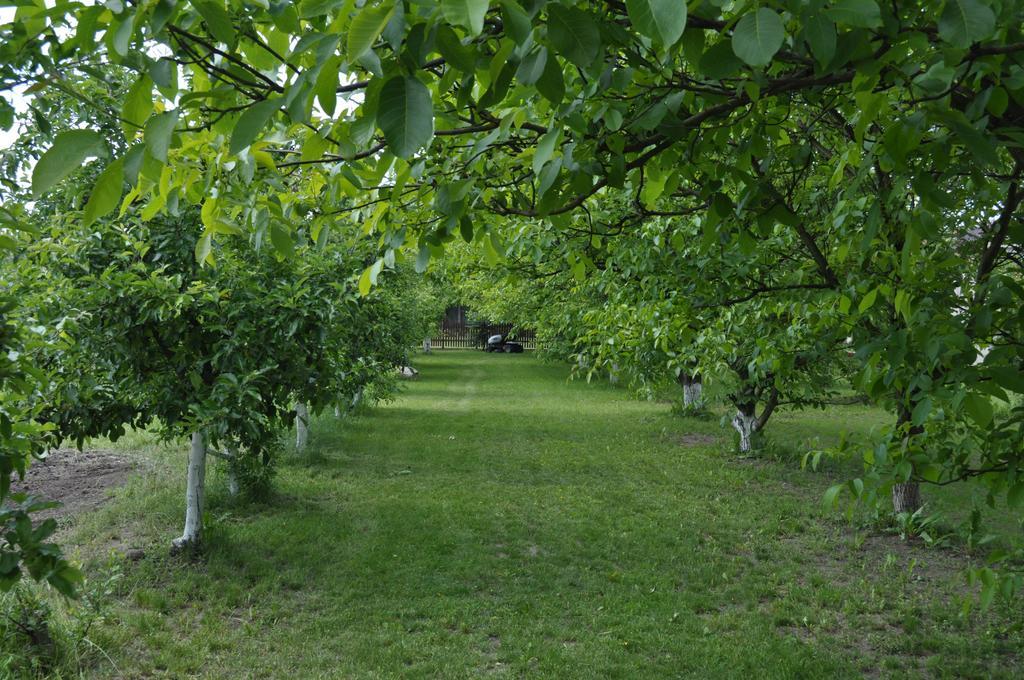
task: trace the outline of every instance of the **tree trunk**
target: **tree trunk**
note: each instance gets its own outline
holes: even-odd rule
[[[755,429],[757,431],[763,430],[768,420],[778,405],[780,397],[778,390],[773,386],[770,391],[768,399],[765,403],[761,413],[757,418]]]
[[[755,410],[753,406],[743,406],[738,409],[736,414],[732,420],[732,425],[740,435],[739,452],[749,452],[752,447],[751,439],[753,434],[757,429],[757,420],[755,416]]]
[[[431,353],[432,345],[431,339],[428,337],[423,340],[423,353],[427,354]]]
[[[677,377],[678,382],[682,388],[683,392],[683,404],[685,408],[694,408],[700,406],[702,402],[702,377],[698,374],[690,374],[682,371]]]
[[[172,550],[179,551],[198,545],[201,538],[202,528],[202,515],[204,503],[205,482],[206,445],[203,435],[196,431],[191,438],[191,445],[187,475],[186,502],[186,514],[183,535],[172,542]]]
[[[337,406],[334,406],[334,416],[335,418],[339,418],[342,416],[342,412],[339,406],[335,405]]]
[[[240,486],[237,474],[233,464],[228,469],[227,477],[229,493],[232,497],[237,497],[240,491]]]
[[[617,364],[613,362],[610,369],[609,374],[609,382],[612,384],[617,384],[619,381],[619,368]]]
[[[920,488],[918,482],[894,483],[892,490],[892,496],[894,511],[897,514],[906,512],[912,514],[921,508],[921,501]]]
[[[894,484],[892,490],[892,497],[894,513],[899,514],[905,512],[913,514],[921,507],[922,503],[919,482],[910,481],[908,482]],[[897,429],[912,423],[912,409],[906,406],[901,405],[898,410]],[[904,439],[904,446],[908,445],[912,438],[924,434],[924,427],[920,425],[912,425],[907,429]],[[915,403],[911,398],[911,405]]]
[[[239,455],[237,447],[231,446],[227,447],[230,457],[228,462],[227,475],[228,487],[230,495],[234,497],[238,495],[240,491],[240,485],[237,472],[238,457]]]
[[[298,402],[295,407],[296,417],[296,449],[301,451],[306,447],[308,440],[308,432],[309,416],[307,406],[305,402]]]

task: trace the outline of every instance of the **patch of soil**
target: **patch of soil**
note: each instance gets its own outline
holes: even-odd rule
[[[15,477],[12,481],[12,493],[25,492],[47,500],[56,500],[62,502],[61,506],[33,514],[37,519],[56,518],[72,515],[98,507],[110,498],[109,490],[122,485],[136,466],[128,457],[110,451],[61,449],[52,452],[43,460],[33,460],[22,481]]]
[[[700,433],[688,433],[679,437],[678,442],[681,446],[687,447],[704,446],[716,443],[719,439],[716,437],[711,435]]]

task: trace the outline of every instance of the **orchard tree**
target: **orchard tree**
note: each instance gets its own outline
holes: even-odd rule
[[[37,395],[45,390],[46,377],[30,360],[33,351],[43,340],[44,329],[19,323],[16,311],[19,300],[8,292],[6,277],[0,276],[0,590],[7,591],[21,579],[24,569],[33,579],[47,582],[63,594],[73,596],[82,576],[63,556],[59,547],[46,541],[57,529],[56,519],[50,518],[38,523],[33,522],[32,513],[56,506],[56,502],[21,493],[11,494],[11,481],[15,474],[23,477],[32,460],[43,453],[47,428],[39,417],[40,405],[33,405]],[[11,230],[18,225],[16,208],[6,206],[0,209],[0,264],[5,272],[13,269],[21,244]]]
[[[338,311],[344,307],[346,280],[336,281],[338,261],[314,252],[302,258],[282,258],[264,249],[234,248],[230,242],[212,247],[201,264],[194,256],[202,220],[193,210],[174,217],[158,217],[143,223],[130,219],[99,222],[83,230],[67,223],[55,225],[51,234],[37,238],[32,254],[40,271],[36,300],[50,299],[43,311],[67,340],[54,354],[38,353],[38,363],[64,378],[59,389],[50,392],[42,415],[55,425],[54,438],[80,439],[101,434],[116,437],[127,426],[156,422],[167,437],[190,436],[185,530],[175,545],[182,548],[197,543],[201,535],[206,458],[211,451],[227,458],[232,474],[255,486],[267,483],[282,428],[292,423],[295,398],[324,399],[335,393],[341,358],[329,344],[336,325],[348,322]],[[106,377],[105,391],[125,407],[117,411],[77,389],[79,380],[69,380],[68,367],[82,366],[81,372]]]

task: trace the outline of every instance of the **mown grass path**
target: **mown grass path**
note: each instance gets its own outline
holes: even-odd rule
[[[75,527],[74,539],[87,555],[126,538],[148,546],[145,560],[127,567],[116,615],[95,634],[119,668],[101,660],[94,673],[135,677],[311,678],[474,677],[623,678],[707,677],[1014,676],[1021,667],[1020,615],[1011,611],[961,615],[963,556],[906,545],[894,538],[859,530],[820,510],[819,498],[830,477],[798,470],[798,463],[738,460],[730,452],[731,436],[718,423],[673,417],[665,404],[633,400],[624,389],[566,381],[566,367],[544,365],[529,356],[440,351],[417,362],[421,375],[397,401],[340,421],[326,415],[314,421],[311,452],[285,456],[276,483],[279,497],[260,505],[232,503],[215,475],[211,482],[209,548],[202,560],[191,564],[166,557],[164,547],[180,523],[184,450],[148,447],[156,472],[133,481],[113,503]],[[834,437],[837,419],[866,429],[878,414],[853,406],[840,413],[782,416],[777,429],[783,438]]]

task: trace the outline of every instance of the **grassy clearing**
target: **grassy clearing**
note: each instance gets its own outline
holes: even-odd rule
[[[276,482],[277,496],[264,504],[234,504],[217,474],[211,481],[207,553],[197,562],[169,558],[165,549],[181,522],[186,447],[154,446],[143,434],[121,444],[145,458],[146,474],[134,478],[108,506],[79,519],[63,534],[85,560],[101,561],[112,547],[144,546],[145,559],[126,563],[111,615],[89,635],[111,658],[98,657],[89,677],[481,677],[719,677],[753,673],[769,677],[949,676],[1020,677],[1024,640],[1019,612],[1003,605],[987,613],[962,613],[964,599],[973,599],[960,572],[968,559],[957,551],[928,549],[849,524],[820,510],[820,495],[837,473],[834,466],[816,474],[800,470],[794,459],[742,460],[729,453],[732,437],[717,421],[673,417],[665,404],[635,401],[621,388],[566,382],[566,370],[525,356],[446,352],[418,359],[421,377],[394,403],[342,421],[326,415],[315,422],[309,455],[286,455]],[[784,413],[770,426],[783,451],[815,438],[827,444],[844,428],[863,433],[881,422],[881,414],[866,407],[842,407],[823,412]],[[940,502],[957,512],[968,501],[946,494]]]

